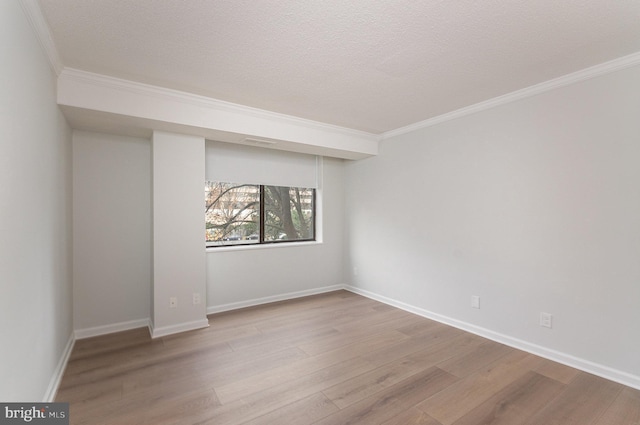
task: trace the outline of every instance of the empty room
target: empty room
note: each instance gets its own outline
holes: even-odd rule
[[[637,0],[489,1],[331,0],[0,0],[0,181],[0,423],[120,424],[471,425],[640,425],[640,4]]]

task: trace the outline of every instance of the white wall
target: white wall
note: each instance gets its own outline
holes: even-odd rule
[[[496,336],[574,364],[640,387],[640,188],[640,67],[636,66],[383,141],[378,157],[347,164],[346,182],[350,272],[356,266],[359,274],[350,273],[353,286],[411,306],[444,319]],[[540,311],[554,314],[553,330],[538,326]],[[470,309],[470,296],[481,296],[481,310]]]
[[[79,338],[139,326],[153,315],[152,257],[151,191],[151,144],[150,140],[74,130],[73,144],[74,190],[74,283],[75,328]],[[293,294],[310,293],[343,284],[343,263],[344,249],[343,214],[344,202],[343,161],[327,157],[323,161],[322,207],[323,243],[311,245],[306,244],[252,249],[211,249],[206,255],[206,288],[201,290],[203,304],[199,307],[215,311],[251,304],[257,300],[278,299]],[[173,273],[165,288],[156,290],[158,314],[168,315],[164,328],[190,319],[170,319],[183,308],[188,308],[193,290],[183,287],[184,274],[176,279],[176,253],[167,253],[169,260],[158,261]],[[198,207],[191,221],[197,221],[198,231],[197,253],[188,258],[195,262],[204,252],[202,208]],[[170,194],[170,185],[157,179],[157,190],[174,206],[185,212],[184,203]],[[185,145],[176,144],[177,151],[167,154],[170,170],[165,174],[170,181],[175,180],[178,171],[172,167]],[[166,308],[169,296],[178,296],[180,308],[174,311]],[[203,180],[199,178],[197,187],[198,205],[204,203]],[[166,248],[175,249],[176,243],[160,242]],[[179,237],[174,227],[165,237]],[[171,210],[167,217],[173,220],[178,212]],[[203,166],[204,157],[198,157],[196,166]],[[197,274],[197,266],[186,267]]]
[[[206,315],[206,260],[204,246],[205,227],[204,216],[205,147],[204,138],[161,132],[154,132],[152,141],[153,221],[153,314],[152,333],[154,337],[191,329],[208,326]],[[177,306],[171,308],[168,301],[174,296],[177,300]],[[193,294],[199,294],[201,302],[196,305],[193,301]]]
[[[250,248],[210,248],[207,253],[207,303],[210,312],[224,310],[270,300],[286,298],[287,295],[298,295],[315,292],[331,286],[343,284],[343,209],[344,205],[343,174],[343,161],[338,159],[323,158],[322,207],[323,242],[316,244],[290,244],[286,246],[277,246]]]
[[[146,325],[150,317],[151,291],[151,145],[150,140],[79,131],[73,131],[73,151],[74,279],[74,326],[78,336],[90,336],[99,333]]]
[[[1,1],[0,7],[0,135],[0,342],[0,401],[40,401],[51,397],[61,362],[70,346],[72,327],[71,250],[71,133],[56,104],[55,91],[55,76],[18,1]]]

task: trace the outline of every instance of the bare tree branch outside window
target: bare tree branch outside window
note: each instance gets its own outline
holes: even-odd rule
[[[289,187],[239,184],[208,181],[205,185],[206,242],[215,245],[230,245],[248,243],[309,240],[314,240],[314,206],[315,196],[314,189]]]

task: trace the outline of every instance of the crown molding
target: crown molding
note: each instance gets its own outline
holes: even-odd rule
[[[59,76],[63,69],[63,65],[53,39],[48,25],[36,0],[20,0],[20,4],[30,24],[35,32],[40,43],[46,54],[52,69]]]
[[[111,89],[126,91],[147,97],[177,102],[208,109],[234,113],[277,122],[294,125],[316,130],[349,136],[376,142],[380,141],[380,136],[375,134],[297,117],[246,106],[186,92],[109,76],[66,67],[61,72],[60,76],[71,80],[75,80],[84,83],[104,87]]]
[[[504,95],[466,107],[406,126],[397,129],[382,133],[380,140],[384,140],[418,130],[434,126],[441,123],[459,118],[489,109],[537,95],[548,91],[621,70],[640,64],[640,51],[636,53],[591,67],[554,79],[541,83]]]

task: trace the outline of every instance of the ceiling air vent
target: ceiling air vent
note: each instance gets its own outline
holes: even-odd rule
[[[269,146],[277,144],[277,142],[275,141],[270,140],[266,140],[251,138],[245,138],[242,143],[258,146]]]

